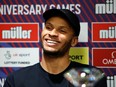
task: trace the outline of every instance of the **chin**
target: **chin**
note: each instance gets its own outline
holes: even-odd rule
[[[48,47],[44,47],[43,50],[51,52],[57,52],[58,50],[56,48]]]
[[[52,53],[56,53],[58,51],[51,49],[47,50],[45,49],[44,48],[44,52]]]
[[[45,55],[51,58],[55,58],[59,57],[57,58],[64,56],[66,51],[60,51],[56,50],[58,51],[54,50],[56,51],[46,50],[44,49],[43,51],[44,55]]]

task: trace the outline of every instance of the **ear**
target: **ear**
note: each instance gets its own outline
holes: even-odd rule
[[[74,36],[71,42],[71,46],[74,47],[78,42],[78,37],[76,36]]]

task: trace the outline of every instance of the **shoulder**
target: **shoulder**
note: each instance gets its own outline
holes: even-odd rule
[[[36,73],[38,68],[37,66],[39,66],[38,62],[37,64],[30,66],[22,68],[9,74],[7,78],[20,79],[26,78],[34,73]]]
[[[33,75],[34,72],[34,75],[37,73],[37,69],[35,69],[39,67],[36,67],[40,65],[37,63],[37,64],[23,68],[20,69],[9,74],[6,79],[4,86],[5,87],[24,87],[19,85],[25,82],[25,81],[31,78],[35,78],[37,76],[34,76]]]
[[[34,64],[34,65],[22,68],[13,73],[14,74],[25,74],[26,72],[26,75],[28,71],[29,72],[34,71],[32,72],[36,71],[39,65],[38,63],[36,64]]]

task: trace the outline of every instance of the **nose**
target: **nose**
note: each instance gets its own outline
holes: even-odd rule
[[[57,36],[58,34],[57,30],[55,29],[54,29],[48,34],[51,36]]]

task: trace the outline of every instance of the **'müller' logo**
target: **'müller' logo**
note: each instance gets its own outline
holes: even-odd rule
[[[30,39],[30,37],[32,30],[22,30],[22,27],[20,26],[16,26],[18,27],[11,27],[11,29],[9,30],[3,30],[2,33],[2,38],[5,39]]]
[[[108,27],[110,28],[107,30],[100,30],[100,39],[109,39],[107,38],[111,39],[115,39],[116,37],[116,26],[112,27]]]
[[[95,6],[95,13],[98,14],[116,14],[116,0],[106,0],[106,3],[101,3],[99,4],[98,2]]]
[[[0,23],[0,42],[38,42],[39,40],[39,28],[38,23]]]

